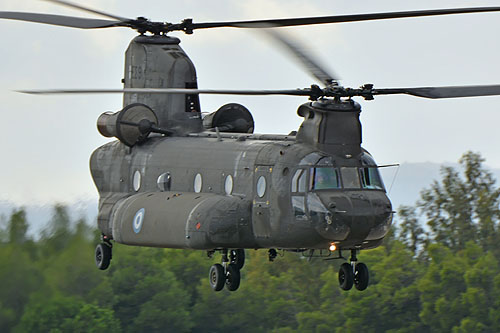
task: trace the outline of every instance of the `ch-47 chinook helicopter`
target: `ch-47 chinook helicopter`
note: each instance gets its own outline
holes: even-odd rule
[[[427,98],[445,98],[500,95],[500,85],[377,89],[368,83],[356,89],[342,87],[336,78],[320,67],[311,57],[275,31],[278,27],[468,13],[499,12],[500,7],[468,8],[249,21],[197,23],[187,19],[178,24],[150,21],[144,18],[128,19],[59,0],[49,1],[107,17],[107,20],[21,12],[0,12],[0,18],[86,29],[125,27],[137,30],[139,35],[131,41],[125,56],[124,90],[37,90],[29,93],[124,93],[123,109],[115,113],[103,113],[97,121],[98,131],[105,136],[119,139],[95,150],[90,161],[91,173],[100,196],[98,226],[102,234],[102,243],[97,245],[95,257],[98,268],[108,269],[112,255],[112,241],[128,245],[203,250],[211,255],[218,250],[222,255],[222,264],[214,264],[210,269],[209,280],[213,290],[220,291],[225,285],[232,291],[238,289],[245,258],[244,249],[269,249],[269,260],[276,258],[276,249],[301,252],[318,250],[336,252],[339,259],[344,259],[341,253],[350,252],[350,260],[340,265],[339,280],[341,289],[348,290],[354,285],[359,291],[367,288],[369,278],[368,267],[357,260],[358,251],[379,246],[391,226],[393,211],[374,159],[361,145],[360,105],[351,98],[359,96],[370,101],[375,95],[404,94]],[[291,90],[198,90],[194,65],[179,45],[180,39],[168,35],[174,30],[191,34],[194,30],[220,27],[264,28],[296,55],[309,71],[323,86]],[[253,134],[254,123],[251,113],[241,104],[228,104],[202,118],[198,94],[281,95],[307,96],[310,101],[298,107],[298,115],[304,119],[298,131],[287,135]]]

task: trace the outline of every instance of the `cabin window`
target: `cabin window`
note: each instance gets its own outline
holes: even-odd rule
[[[348,189],[361,188],[360,179],[358,168],[352,167],[342,167],[341,170],[343,186],[344,188]]]
[[[202,188],[202,177],[200,173],[196,174],[194,181],[194,191],[197,193],[201,192]]]
[[[306,190],[306,181],[307,183],[306,176],[306,170],[304,169],[298,169],[295,173],[292,179],[292,191],[293,193],[300,192],[305,192]]]
[[[225,180],[225,193],[230,196],[233,190],[233,177],[230,175],[228,175]]]
[[[160,175],[157,180],[157,185],[160,191],[170,191],[171,181],[171,177],[170,173],[167,172]]]
[[[138,192],[141,186],[141,174],[139,170],[136,170],[133,176],[133,185],[134,191]]]
[[[333,189],[337,189],[341,187],[340,184],[339,174],[337,169],[332,167],[318,167],[310,169],[310,190]]]
[[[264,176],[260,176],[257,182],[257,194],[260,198],[264,197],[266,190],[266,179]]]
[[[362,187],[368,189],[375,189],[384,190],[384,185],[381,177],[376,167],[366,167],[364,168],[360,168],[359,170],[361,181]]]

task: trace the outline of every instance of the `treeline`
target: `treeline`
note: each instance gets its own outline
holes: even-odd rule
[[[209,286],[207,276],[210,265],[220,257],[209,259],[204,252],[130,247],[115,244],[110,268],[106,271],[96,270],[93,255],[95,246],[99,241],[99,234],[82,220],[72,222],[63,206],[54,206],[54,214],[46,230],[34,240],[27,236],[28,223],[23,209],[14,211],[0,231],[0,332],[290,332],[500,332],[500,236],[499,189],[490,173],[482,165],[483,161],[478,154],[466,153],[460,161],[462,169],[443,168],[441,180],[422,192],[421,199],[415,207],[401,207],[397,225],[380,248],[360,253],[359,258],[370,267],[370,285],[365,292],[340,290],[337,277],[339,260],[306,259],[291,252],[268,263],[266,250],[247,251],[247,261],[242,271],[242,285],[237,292],[223,291],[215,294]]]

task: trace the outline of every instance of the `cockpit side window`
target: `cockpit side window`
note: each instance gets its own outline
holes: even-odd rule
[[[310,169],[310,190],[333,189],[337,189],[341,187],[340,183],[339,174],[337,169],[332,167],[318,167]]]
[[[366,167],[364,168],[360,168],[359,171],[362,184],[362,187],[368,189],[375,189],[384,190],[384,185],[381,177],[376,167]]]
[[[295,173],[292,179],[292,192],[294,193],[298,192],[303,193],[306,191],[306,181],[307,183],[306,174],[307,176],[305,169],[298,169]]]
[[[292,194],[292,206],[295,217],[299,220],[302,220],[306,218],[305,198],[305,194],[307,181],[307,169],[299,168],[301,169],[297,169],[292,178],[291,190]]]

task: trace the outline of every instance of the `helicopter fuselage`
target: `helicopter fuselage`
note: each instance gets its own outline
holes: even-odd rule
[[[99,227],[104,234],[118,242],[130,245],[211,250],[225,248],[328,249],[333,242],[339,249],[362,249],[378,246],[388,231],[392,220],[392,207],[379,177],[376,164],[366,150],[356,157],[343,158],[326,154],[309,145],[297,142],[294,136],[202,132],[183,137],[152,136],[142,144],[130,148],[118,141],[107,144],[97,149],[91,159],[92,174],[101,197],[98,221]]]

